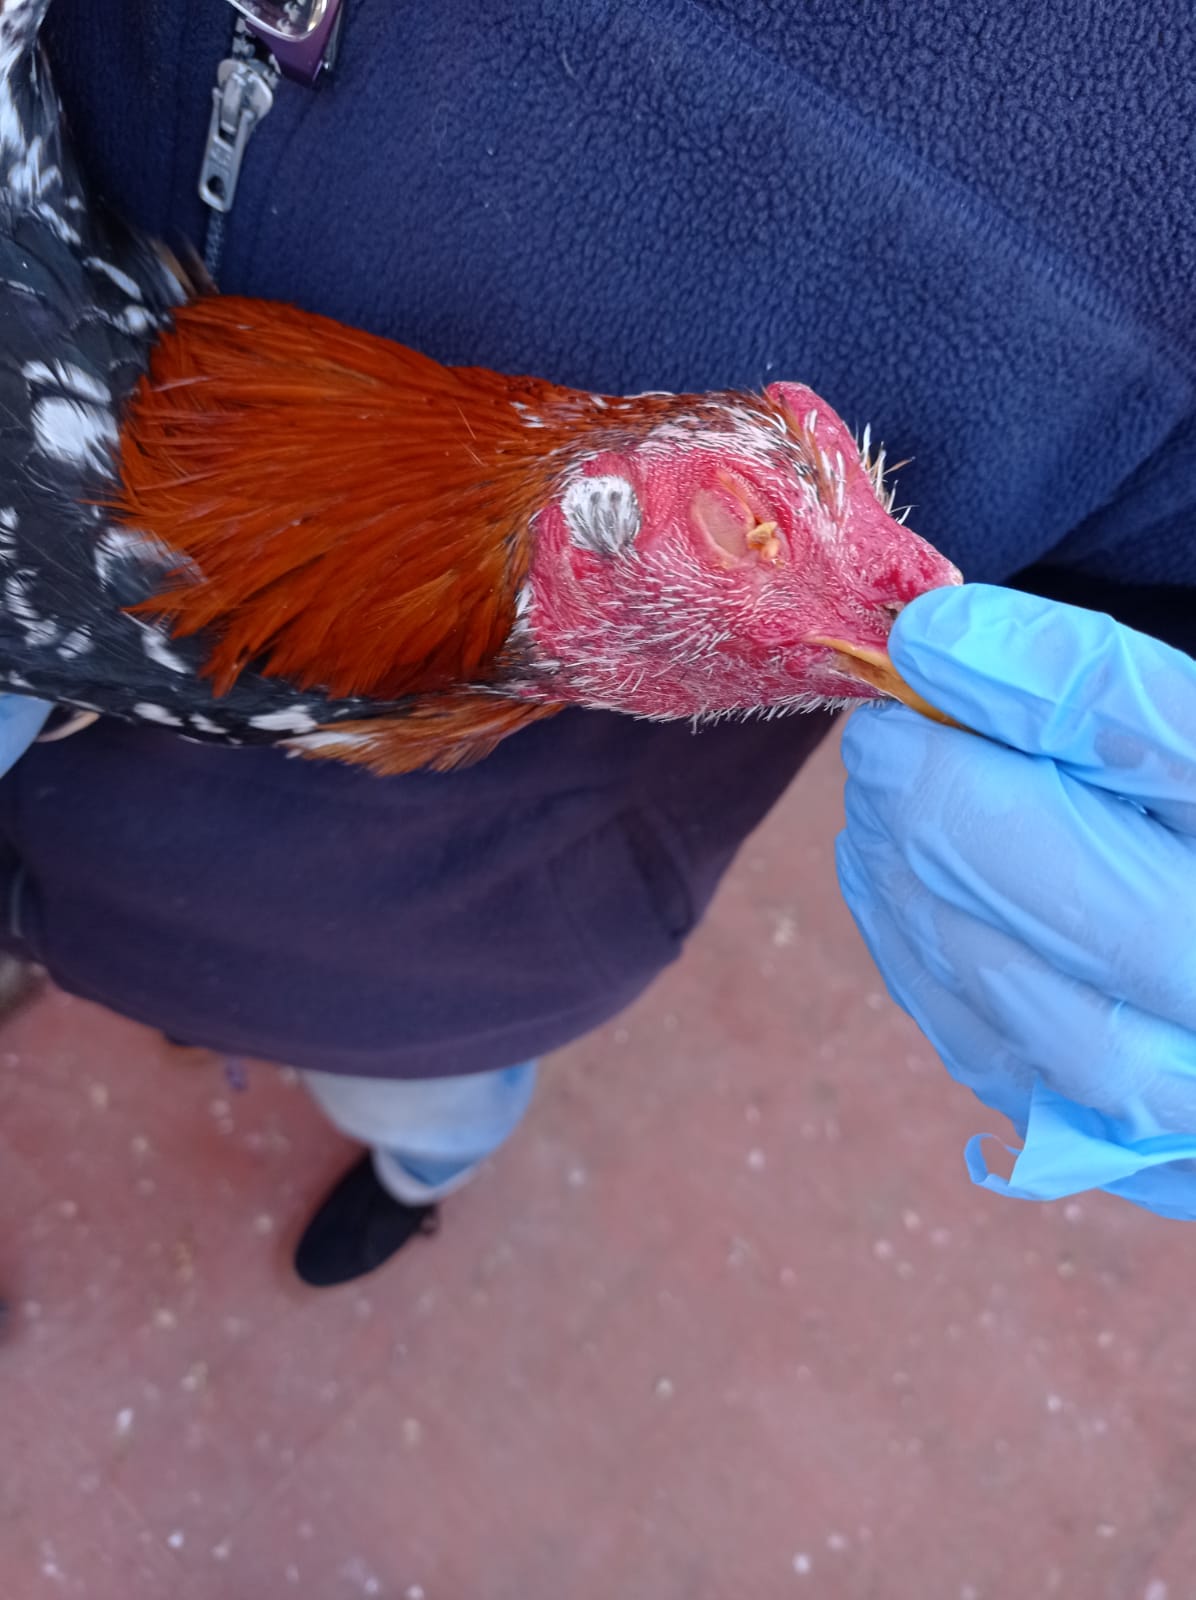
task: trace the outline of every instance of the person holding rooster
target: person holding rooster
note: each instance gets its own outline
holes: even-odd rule
[[[112,206],[154,236],[202,240],[222,291],[290,303],[415,346],[449,365],[535,373],[600,394],[747,388],[797,376],[916,457],[901,481],[923,530],[970,581],[921,593],[896,618],[889,651],[904,680],[972,734],[893,708],[857,712],[843,740],[849,778],[840,882],[886,981],[955,1074],[1010,1120],[1024,1145],[1008,1181],[968,1151],[975,1180],[1033,1197],[1104,1185],[1167,1216],[1196,1216],[1196,987],[1188,922],[1196,860],[1196,544],[1190,535],[1196,468],[1191,184],[1176,181],[1196,23],[1176,18],[1149,38],[1126,9],[1054,0],[1030,19],[816,0],[799,19],[751,0],[509,7],[501,29],[476,0],[423,11],[376,0],[284,8],[54,0],[45,41],[80,152]],[[688,727],[575,708],[526,728],[475,767],[390,776],[184,742],[169,729],[102,720],[66,741],[32,745],[46,707],[14,696],[0,700],[0,837],[10,949],[39,958],[61,985],[198,1045],[294,1064],[335,1124],[371,1148],[322,1206],[299,1246],[297,1270],[316,1286],[351,1280],[393,1256],[516,1127],[532,1098],[536,1058],[616,1014],[679,952],[738,848],[831,725],[825,714]]]

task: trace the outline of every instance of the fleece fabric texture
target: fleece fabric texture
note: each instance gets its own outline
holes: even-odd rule
[[[610,391],[714,388],[799,378],[912,462],[899,476],[914,524],[975,579],[1018,582],[1095,605],[1196,649],[1196,427],[1192,125],[1196,125],[1196,20],[1176,6],[1162,22],[1116,0],[1052,0],[1031,8],[854,0],[519,0],[418,5],[351,0],[336,78],[314,93],[286,83],[251,143],[227,239],[222,288],[291,301],[411,343],[448,362],[479,363]],[[330,1071],[421,1076],[496,1068],[564,1042],[625,1005],[677,952],[738,845],[776,798],[825,727],[821,718],[715,727],[699,733],[579,712],[529,730],[471,772],[385,781],[262,752],[215,751],[107,723],[26,756],[0,790],[13,945],[34,950],[63,985],[197,1043]],[[232,13],[220,0],[54,0],[48,42],[82,154],[112,203],[149,230],[199,242],[204,222],[194,183]]]

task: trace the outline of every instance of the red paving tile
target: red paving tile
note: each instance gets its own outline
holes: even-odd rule
[[[51,991],[0,1033],[0,1286],[11,1304],[0,1349],[6,1451],[0,1469],[0,1595],[118,1600],[384,1597],[388,1600],[740,1600],[991,1600],[1013,1594],[1081,1600],[1192,1600],[1196,1593],[1196,1394],[1186,1310],[1193,1296],[1187,1232],[1101,1198],[1040,1209],[971,1189],[959,1155],[966,1136],[994,1121],[946,1079],[909,1023],[890,1008],[836,894],[829,852],[838,813],[838,762],[828,749],[748,847],[687,956],[629,1015],[550,1062],[535,1115],[513,1148],[449,1209],[443,1233],[363,1284],[317,1295],[298,1286],[287,1266],[297,1227],[349,1153],[297,1087],[263,1066],[239,1094],[212,1059],[176,1051],[137,1026]]]

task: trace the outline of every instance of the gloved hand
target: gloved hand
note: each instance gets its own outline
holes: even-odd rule
[[[53,707],[50,703],[20,695],[0,693],[0,777],[9,770],[37,737]]]
[[[891,656],[899,672],[929,701],[987,738],[938,726],[899,706],[859,710],[844,731],[847,827],[837,843],[842,892],[894,998],[918,1022],[954,1077],[1011,1120],[1024,1142],[1008,1181],[988,1171],[979,1137],[966,1154],[974,1182],[1024,1198],[1053,1198],[1101,1186],[1168,1216],[1196,1216],[1196,662],[1104,616],[1002,589],[967,586],[928,593],[905,608],[892,631]]]

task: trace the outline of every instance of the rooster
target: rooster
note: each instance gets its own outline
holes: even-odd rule
[[[279,743],[295,754],[356,762],[381,773],[450,768],[481,758],[508,735],[571,704],[666,720],[782,712],[891,694],[919,704],[886,662],[886,638],[899,608],[926,588],[961,581],[955,567],[895,517],[883,463],[810,388],[778,381],[759,394],[605,396],[478,369],[448,368],[413,350],[288,306],[209,293],[163,248],[129,230],[90,192],[73,156],[36,34],[48,0],[0,0],[0,687],[77,708],[68,728],[98,714],[156,723],[196,740]]]

